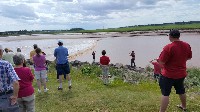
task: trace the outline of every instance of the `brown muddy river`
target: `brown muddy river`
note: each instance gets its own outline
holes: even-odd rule
[[[93,50],[96,50],[96,61],[98,62],[101,55],[101,50],[106,50],[107,52],[107,56],[109,56],[111,61],[111,63],[116,64],[114,63],[130,64],[130,60],[131,58],[128,54],[133,50],[134,50],[136,55],[136,66],[145,67],[149,65],[149,61],[153,59],[158,58],[160,53],[162,49],[166,44],[170,43],[168,36],[139,36],[137,37],[112,37],[100,39],[97,43],[96,47]],[[200,42],[200,34],[182,34],[180,38],[181,40],[186,42],[190,44],[192,49],[193,54],[193,58],[187,62],[187,66],[190,67],[194,66],[196,67],[200,67]],[[82,56],[76,58],[77,60],[84,61],[92,62],[92,50]]]

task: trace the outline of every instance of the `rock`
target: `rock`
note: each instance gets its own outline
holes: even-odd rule
[[[115,67],[119,69],[119,68],[123,68],[123,64],[119,63],[117,63],[116,62]]]

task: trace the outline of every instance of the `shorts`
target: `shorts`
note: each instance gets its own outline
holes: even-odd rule
[[[71,73],[70,72],[70,68],[68,63],[64,63],[66,64],[58,64],[56,65],[57,75],[63,75]]]
[[[18,98],[17,101],[19,105],[20,111],[21,112],[23,112],[23,110],[27,110],[27,112],[35,112],[35,98],[34,94],[31,95],[26,97]]]
[[[46,79],[47,77],[47,71],[46,70],[42,70],[40,71],[34,71],[35,77],[37,80],[40,79]]]
[[[184,80],[185,78],[178,79],[174,79],[168,78],[164,76],[161,75],[160,77],[159,84],[161,91],[163,96],[169,96],[171,92],[172,87],[173,85],[176,91],[176,94],[184,94],[185,93]]]
[[[104,66],[103,64],[102,69],[102,75],[104,76],[108,76],[109,72],[109,67],[108,66]]]

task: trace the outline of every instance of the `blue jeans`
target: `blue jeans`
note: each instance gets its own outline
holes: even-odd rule
[[[10,100],[10,96],[12,96],[12,92],[11,94],[7,94],[3,95],[0,96],[0,112],[19,112],[19,105],[18,104],[12,105],[11,104]]]

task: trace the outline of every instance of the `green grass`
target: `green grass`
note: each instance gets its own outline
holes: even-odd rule
[[[44,93],[38,94],[37,89],[35,82],[34,83],[36,99],[36,112],[154,112],[159,111],[161,93],[158,85],[159,84],[151,81],[143,81],[138,84],[134,84],[124,83],[120,78],[115,80],[108,86],[103,85],[101,80],[96,76],[100,74],[96,74],[93,70],[90,74],[82,74],[81,69],[72,68],[71,71],[72,83],[72,87],[73,87],[71,91],[68,90],[68,85],[66,80],[63,85],[64,89],[63,91],[57,91],[57,87],[59,84],[56,79],[56,75],[54,67],[52,66],[48,75],[49,81],[47,85],[49,89],[48,93]],[[200,102],[199,104],[200,97],[199,88],[191,88],[187,90],[187,102],[189,111],[196,111],[200,110]],[[177,112],[182,112],[175,106],[180,103],[178,97],[173,89],[170,98],[170,103],[168,107],[168,112],[176,111]],[[98,70],[98,66],[91,69]]]
[[[137,26],[131,27],[115,28],[105,29],[89,30],[85,30],[79,31],[82,33],[88,33],[103,32],[124,32],[139,31],[149,31],[160,30],[164,30],[177,29],[182,30],[187,29],[185,30],[190,29],[200,29],[200,23],[196,23],[192,24],[184,24],[180,25],[176,24],[163,25],[155,26]]]

